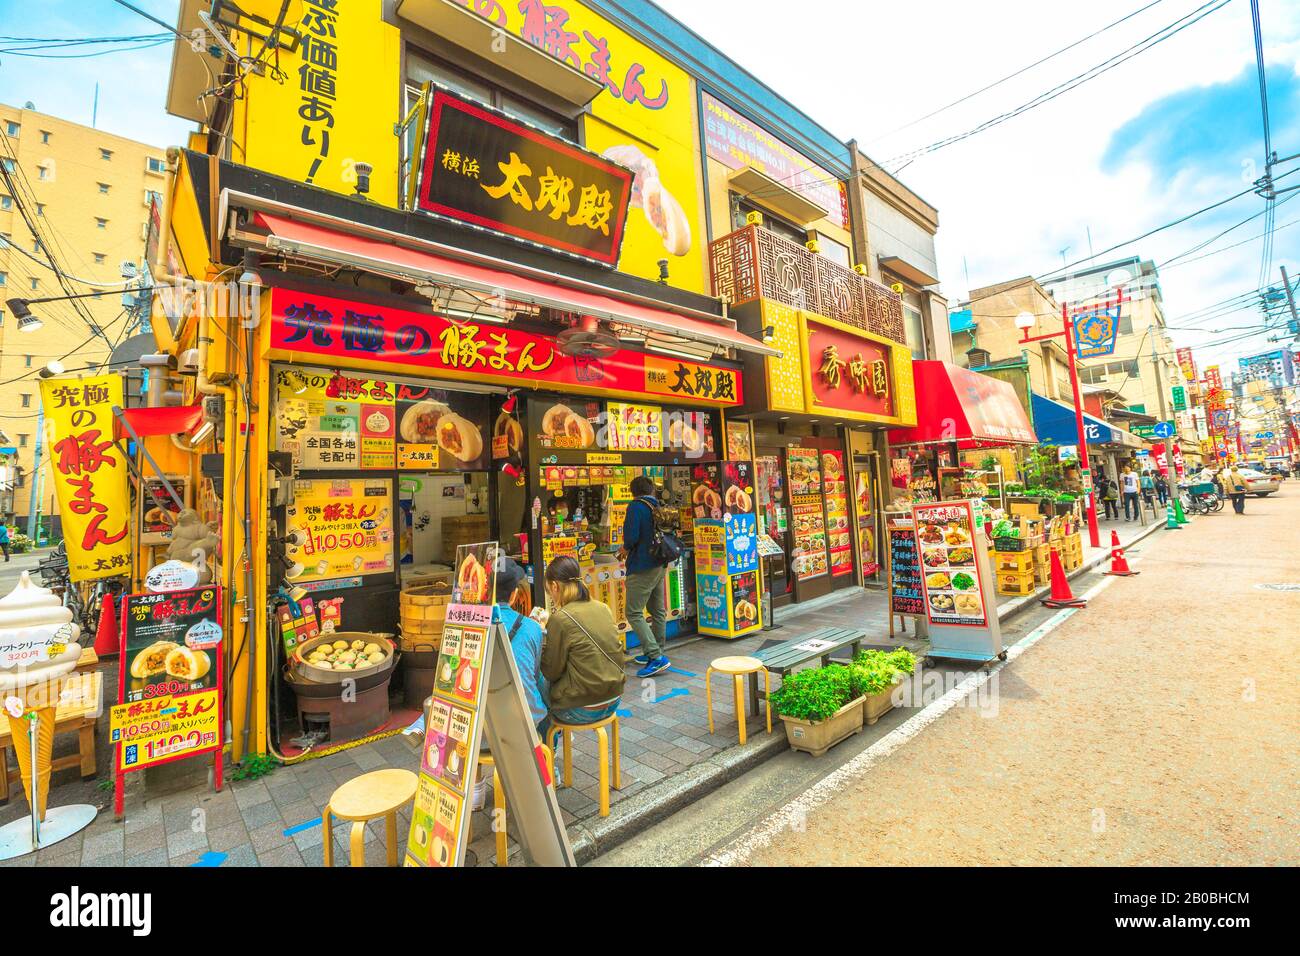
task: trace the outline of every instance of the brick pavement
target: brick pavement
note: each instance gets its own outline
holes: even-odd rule
[[[158,798],[146,798],[141,790],[128,794],[125,822],[113,821],[110,794],[100,792],[101,815],[86,831],[50,848],[6,865],[160,866],[321,865],[323,841],[320,815],[334,789],[352,778],[380,767],[418,768],[417,744],[398,736],[277,769],[260,780],[230,782],[222,793],[194,791]],[[851,622],[865,627],[868,643],[889,644],[883,591],[852,588],[810,604],[777,610],[778,629],[735,641],[691,637],[669,645],[673,668],[647,681],[629,678],[620,715],[623,789],[611,791],[611,812],[617,815],[619,803],[739,744],[732,692],[726,678],[714,678],[715,733],[708,730],[703,677],[710,661],[719,656],[752,653],[768,641],[786,641],[814,628]],[[558,790],[558,801],[568,826],[597,816],[596,735],[582,732],[574,737],[573,787]],[[495,852],[488,814],[476,813],[470,848],[480,865],[491,865]],[[73,782],[51,788],[51,805],[86,801],[85,786],[69,771]],[[368,824],[367,865],[384,865],[383,822]],[[335,823],[336,865],[347,865],[350,823]],[[749,749],[765,737],[762,714],[748,717]],[[27,810],[20,790],[0,818],[15,819]],[[409,825],[409,811],[399,812],[399,835],[404,844]],[[924,651],[910,631],[893,642]],[[1136,525],[1103,523],[1103,545],[1111,527],[1138,529]]]

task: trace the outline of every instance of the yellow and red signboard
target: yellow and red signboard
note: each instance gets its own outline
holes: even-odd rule
[[[302,582],[365,575],[391,573],[394,566],[392,483],[388,478],[296,481],[294,502],[287,510],[287,521],[290,532],[299,543],[289,545],[288,556],[303,568],[292,580]]]
[[[124,406],[121,375],[106,374],[97,376],[53,378],[40,382],[45,425],[44,437],[63,524],[71,579],[77,581],[127,574],[131,566],[127,470],[125,457],[114,441],[113,406]]]

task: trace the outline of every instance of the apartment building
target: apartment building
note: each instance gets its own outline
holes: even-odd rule
[[[142,264],[152,200],[164,190],[165,150],[39,112],[29,103],[22,108],[0,103],[0,428],[9,436],[14,472],[11,507],[3,516],[24,526],[32,503],[33,467],[40,434],[39,371],[57,360],[69,371],[100,366],[132,332],[120,289],[123,263]],[[27,301],[97,291],[96,282],[109,287],[103,297],[30,304],[30,311],[41,323],[18,322],[11,300]],[[58,515],[49,481],[38,494],[41,515]]]

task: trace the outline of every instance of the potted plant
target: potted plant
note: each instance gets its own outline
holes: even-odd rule
[[[904,647],[893,651],[863,650],[856,655],[850,669],[852,673],[853,689],[863,697],[863,715],[866,724],[872,725],[894,706],[893,699],[894,688],[908,675],[913,674],[916,657]]]
[[[793,673],[785,677],[780,688],[771,694],[770,703],[784,724],[789,745],[793,749],[821,756],[833,745],[859,731],[863,725],[862,698],[854,693],[852,669],[837,664]]]

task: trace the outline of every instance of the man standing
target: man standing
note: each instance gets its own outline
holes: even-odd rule
[[[1129,521],[1137,520],[1140,516],[1139,487],[1138,479],[1131,466],[1126,465],[1121,476],[1125,517]]]
[[[1155,493],[1155,481],[1151,471],[1148,469],[1143,471],[1140,480],[1141,493],[1144,507],[1154,508],[1153,501]]]
[[[1234,464],[1227,476],[1225,483],[1230,494],[1235,512],[1239,515],[1244,514],[1245,501],[1248,488],[1246,480]]]
[[[1104,507],[1104,517],[1108,519],[1113,518],[1118,518],[1118,509],[1117,505],[1118,495],[1115,481],[1101,471],[1099,482],[1100,497]]]
[[[650,677],[668,668],[671,664],[665,654],[666,603],[663,589],[665,567],[649,552],[655,529],[654,515],[658,505],[653,482],[642,474],[632,479],[630,490],[635,500],[628,504],[623,527],[623,548],[620,554],[626,561],[626,601],[627,617],[645,652],[634,660],[642,666],[636,676],[640,678]],[[647,623],[645,613],[648,609],[651,620]]]

